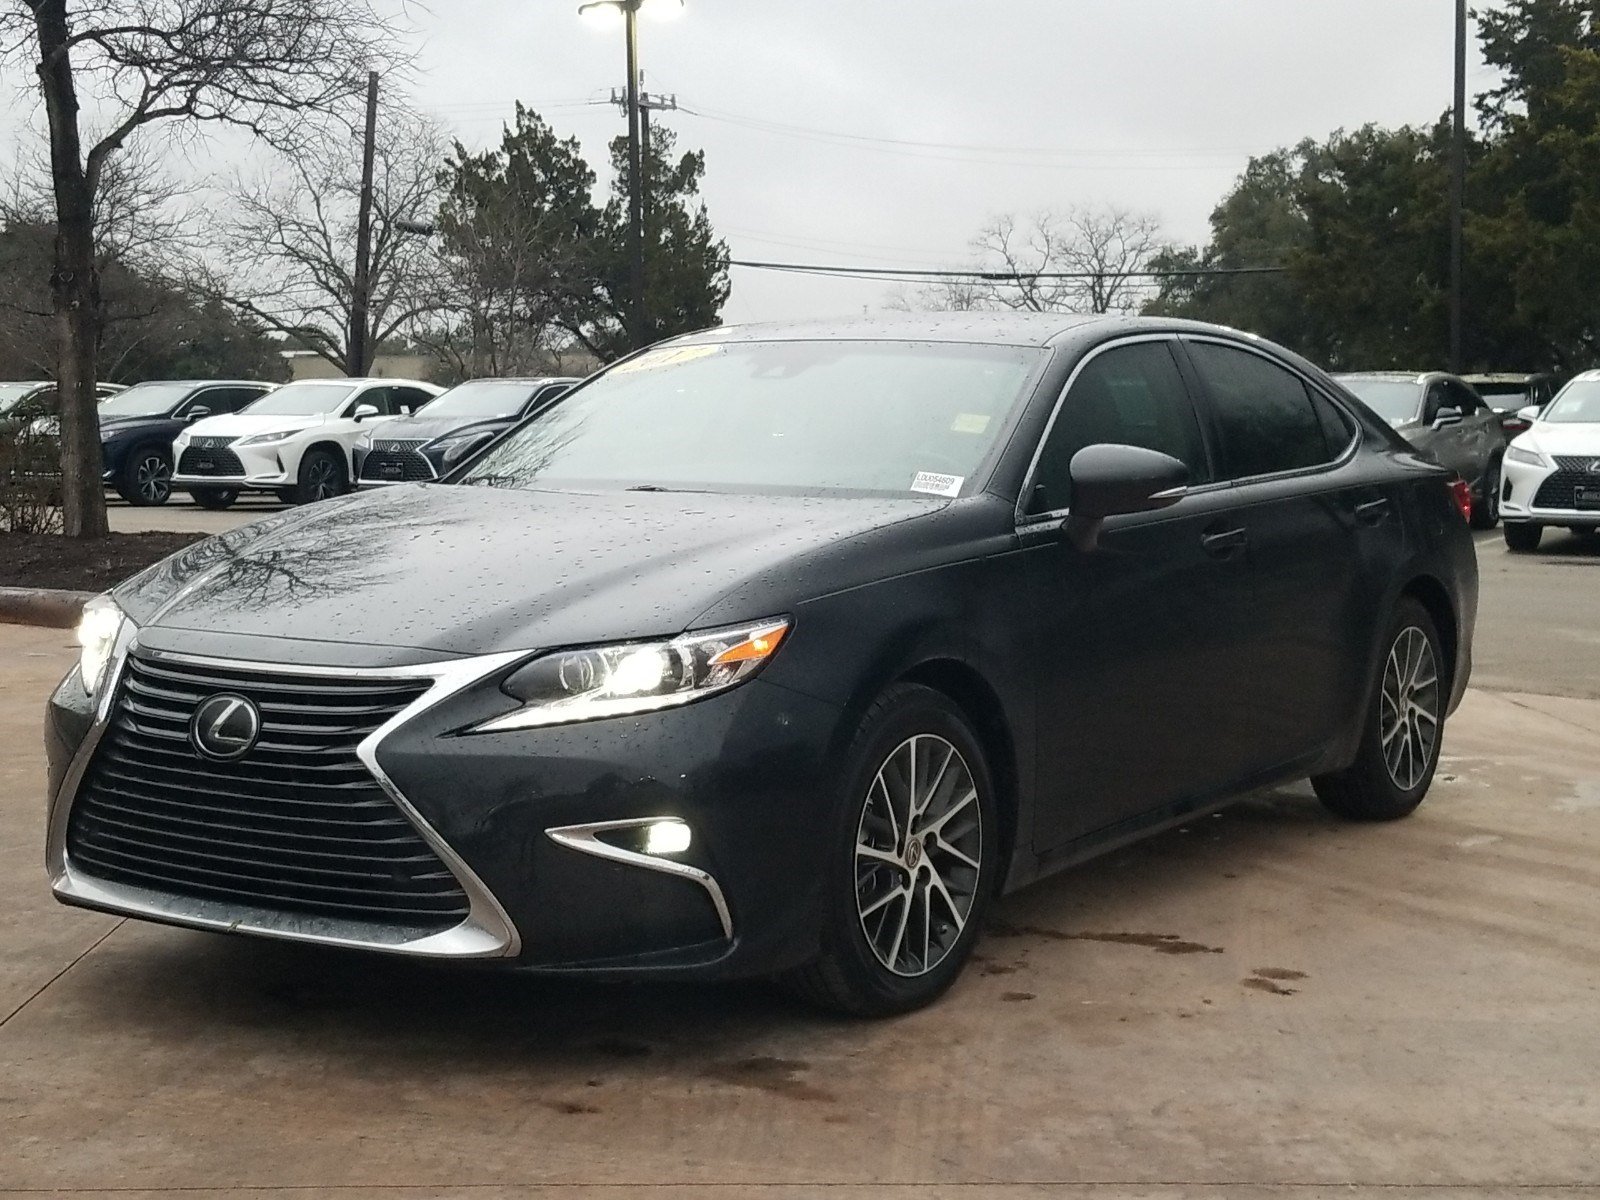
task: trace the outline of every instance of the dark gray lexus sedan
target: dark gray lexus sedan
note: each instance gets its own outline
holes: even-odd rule
[[[82,659],[49,702],[49,876],[62,902],[197,928],[599,977],[778,975],[824,1004],[863,1015],[903,1011],[938,996],[969,958],[990,896],[1222,804],[1251,786],[1309,776],[1328,807],[1351,819],[1396,819],[1423,800],[1438,762],[1444,723],[1467,683],[1478,584],[1462,486],[1311,365],[1264,342],[1220,328],[1154,320],[1007,315],[719,329],[660,345],[611,367],[470,456],[440,483],[406,485],[273,516],[182,551],[89,604],[81,625]]]

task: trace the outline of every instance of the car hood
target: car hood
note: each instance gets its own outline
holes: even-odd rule
[[[98,425],[103,439],[118,434],[154,426],[179,423],[176,419],[162,414],[155,415],[131,416],[112,418],[102,418]]]
[[[245,412],[203,418],[187,427],[193,436],[222,436],[239,437],[266,432],[295,431],[327,423],[330,418],[324,414],[305,416],[281,415],[255,415]]]
[[[1546,454],[1567,456],[1600,455],[1600,423],[1539,423],[1515,440],[1520,447],[1536,449]]]
[[[227,640],[266,638],[419,649],[450,656],[676,634],[737,588],[756,580],[769,583],[780,565],[889,525],[938,511],[949,502],[935,499],[834,499],[659,493],[579,494],[441,485],[410,485],[326,502],[206,539],[118,587],[116,597],[135,622],[169,646],[186,644],[163,631],[224,635],[186,640],[207,653],[228,653]],[[796,566],[793,604],[824,587]]]
[[[431,419],[424,415],[396,417],[383,423],[380,433],[374,433],[374,440],[382,439],[433,440],[448,434],[481,428],[492,431],[502,428],[514,421],[513,417],[470,418],[466,417],[457,418],[441,417]]]

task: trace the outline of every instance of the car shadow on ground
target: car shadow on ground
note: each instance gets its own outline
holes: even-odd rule
[[[1546,527],[1538,549],[1526,557],[1562,560],[1589,560],[1600,559],[1600,531],[1576,533],[1561,527]],[[1480,554],[1491,551],[1510,553],[1505,546],[1502,532],[1498,529],[1477,534],[1476,540]]]
[[[111,939],[94,960],[96,974],[109,969],[116,977],[94,985],[84,1031],[126,1037],[130,1027],[155,1042],[187,1043],[202,1029],[206,1038],[268,1034],[278,1052],[449,1063],[453,1069],[497,1069],[521,1062],[581,1078],[630,1060],[658,1071],[669,1063],[760,1054],[794,1035],[803,1041],[822,1030],[875,1029],[818,1013],[767,982],[605,984],[166,929],[140,928]],[[993,964],[1026,951],[1036,972],[1048,972],[1051,958],[1086,951],[1078,942],[1119,942],[1138,953],[1222,952],[1199,926],[1167,929],[1152,912],[1204,912],[1240,878],[1291,853],[1305,854],[1307,839],[1378,836],[1380,831],[1333,821],[1302,787],[1261,794],[1224,811],[1033,885],[992,905],[978,957],[941,1006],[982,1005],[1016,992],[998,993],[986,977],[1014,969]]]

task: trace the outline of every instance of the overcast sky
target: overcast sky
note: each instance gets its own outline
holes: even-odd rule
[[[1453,0],[689,0],[681,17],[641,21],[641,56],[648,88],[674,94],[687,111],[668,118],[684,146],[706,152],[705,196],[713,222],[737,258],[882,266],[964,266],[971,236],[990,215],[1085,203],[1113,203],[1157,214],[1176,241],[1204,241],[1210,211],[1251,156],[1346,126],[1432,122],[1450,104]],[[606,139],[625,127],[619,110],[594,101],[624,81],[622,31],[597,29],[576,16],[576,0],[452,0],[412,14],[423,47],[416,99],[466,142],[493,141],[515,98],[539,110],[561,133],[579,136],[592,163],[604,167]],[[808,278],[735,268],[725,320],[743,321],[858,312],[883,305],[891,285]],[[1475,89],[1494,80],[1474,56],[1469,78]]]

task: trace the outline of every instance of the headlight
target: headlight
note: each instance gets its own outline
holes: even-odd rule
[[[460,461],[494,435],[492,431],[482,430],[465,434],[440,438],[426,448],[440,455],[442,465],[447,468]]]
[[[1506,450],[1505,457],[1508,461],[1541,467],[1548,467],[1552,465],[1539,451],[1512,445]]]
[[[731,688],[751,678],[773,656],[791,626],[784,617],[714,631],[686,634],[667,642],[622,644],[560,651],[539,658],[518,669],[502,684],[502,690],[524,704],[522,708],[477,727],[482,732],[549,726],[645,712],[678,706]]]
[[[102,684],[126,617],[107,593],[93,598],[85,604],[76,633],[81,648],[79,665],[82,682],[87,693],[93,697]]]
[[[257,434],[242,439],[237,445],[243,446],[277,444],[287,440],[297,435],[301,430],[286,430],[277,432]]]

